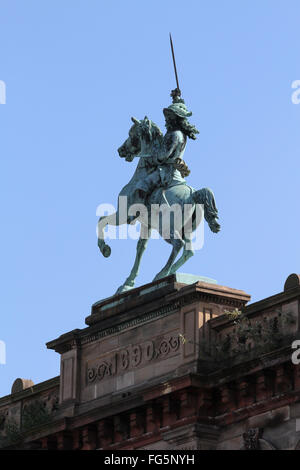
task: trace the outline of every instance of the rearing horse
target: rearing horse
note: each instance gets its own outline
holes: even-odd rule
[[[156,229],[165,240],[172,245],[172,252],[167,262],[160,272],[155,276],[154,281],[174,273],[194,254],[191,242],[192,235],[201,221],[197,215],[197,207],[202,204],[204,208],[204,217],[212,232],[216,233],[221,229],[218,220],[218,212],[213,193],[210,189],[206,188],[195,190],[184,182],[176,181],[166,187],[156,187],[147,198],[146,205],[142,205],[142,200],[139,195],[139,183],[146,180],[153,169],[158,167],[159,163],[155,158],[158,149],[162,146],[163,136],[157,125],[146,117],[140,121],[132,117],[133,125],[129,131],[129,137],[118,150],[120,156],[130,162],[136,157],[140,157],[134,175],[128,184],[121,190],[118,200],[118,210],[113,214],[99,218],[98,226],[98,245],[102,255],[109,258],[111,250],[104,240],[104,230],[107,225],[133,224],[138,220],[141,224],[141,229],[135,261],[129,276],[116,292],[119,293],[133,288],[139,270],[141,259],[151,234],[152,229]],[[120,209],[120,196],[127,197],[126,211]],[[174,221],[171,216],[172,209],[175,205],[181,216]],[[181,249],[184,249],[181,255],[175,263],[175,260]],[[153,207],[159,215],[153,218]],[[166,213],[169,220],[163,220]],[[171,212],[161,209],[170,208]],[[164,227],[168,226],[167,235]]]

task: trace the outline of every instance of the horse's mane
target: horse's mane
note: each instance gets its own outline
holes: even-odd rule
[[[140,121],[139,126],[138,124],[140,135],[141,137],[145,139],[145,141],[150,142],[159,141],[157,142],[162,142],[163,138],[163,134],[159,127],[152,121],[145,117],[144,120]]]
[[[134,124],[130,129],[129,134],[130,143],[126,145],[127,140],[118,150],[120,156],[124,157],[128,161],[132,161],[134,157],[140,153],[141,149],[141,141],[144,141],[147,145],[152,144],[155,149],[160,148],[163,143],[163,134],[159,127],[152,121],[145,116],[144,120],[139,120],[133,117],[131,118]]]

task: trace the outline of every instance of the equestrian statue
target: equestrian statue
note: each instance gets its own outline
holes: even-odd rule
[[[218,213],[213,192],[207,188],[196,190],[187,184],[185,178],[191,173],[183,157],[188,138],[194,140],[199,132],[187,119],[193,114],[187,108],[181,96],[178,80],[172,40],[170,36],[177,87],[171,92],[172,104],[163,110],[165,125],[167,131],[164,135],[157,125],[146,116],[141,120],[131,117],[133,124],[130,129],[128,138],[118,150],[119,156],[128,162],[132,162],[135,157],[139,158],[135,171],[129,183],[125,185],[119,194],[117,211],[111,215],[100,217],[98,224],[98,247],[104,257],[109,257],[111,252],[110,246],[105,243],[104,230],[107,225],[135,224],[140,221],[140,237],[137,244],[136,257],[131,272],[123,284],[117,289],[117,294],[133,288],[139,269],[142,256],[145,250],[153,229],[157,230],[163,239],[172,246],[172,252],[167,262],[153,280],[157,280],[176,272],[194,253],[191,239],[194,232],[201,221],[201,217],[197,216],[197,211],[199,207],[203,208],[205,219],[211,231],[215,233],[219,232]],[[176,208],[176,217],[172,208]],[[175,261],[181,250],[181,256]],[[122,201],[126,201],[125,207]]]

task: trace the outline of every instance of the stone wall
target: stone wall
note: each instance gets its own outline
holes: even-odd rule
[[[185,283],[173,276],[96,303],[86,321],[88,327],[69,332],[47,344],[48,348],[55,349],[61,356],[61,376],[0,399],[0,443],[1,447],[55,449],[166,449],[216,449],[255,450],[296,449],[300,440],[300,366],[291,361],[293,339],[299,339],[300,284],[298,275],[290,275],[283,292],[249,305],[250,296],[242,291],[202,281]],[[7,423],[15,422],[15,442],[7,440]]]

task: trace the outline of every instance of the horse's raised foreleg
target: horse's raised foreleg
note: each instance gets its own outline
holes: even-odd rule
[[[161,271],[157,274],[153,280],[154,281],[155,281],[164,277],[168,276],[170,273],[170,269],[174,262],[178,254],[182,248],[184,244],[183,240],[180,238],[173,238],[167,241],[172,244],[173,248],[170,256],[166,264]]]
[[[110,246],[105,243],[104,238],[104,231],[105,227],[109,224],[111,220],[111,216],[104,216],[99,218],[97,229],[98,235],[98,246],[100,250],[104,257],[109,257],[111,253],[111,249]]]
[[[104,257],[109,257],[111,253],[111,249],[110,246],[105,243],[104,238],[104,230],[107,225],[111,225],[116,226],[121,225],[128,222],[126,217],[123,221],[121,216],[120,215],[118,210],[117,212],[107,216],[100,217],[98,223],[97,229],[98,237],[98,246],[100,250]]]
[[[124,284],[119,287],[116,293],[117,294],[128,290],[134,287],[136,277],[137,277],[139,270],[141,259],[143,254],[145,250],[150,236],[151,230],[149,230],[146,239],[145,237],[141,237],[138,242],[137,245],[136,257],[131,271],[130,274],[124,283]]]

